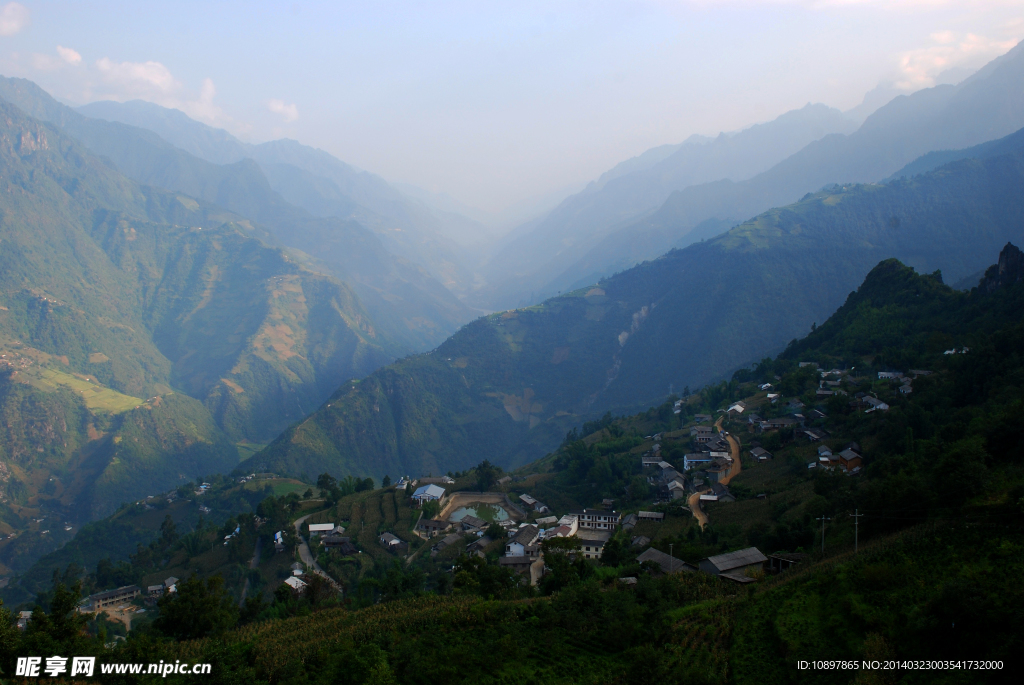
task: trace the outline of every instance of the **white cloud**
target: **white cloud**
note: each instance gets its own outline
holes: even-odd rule
[[[297,107],[294,103],[290,104],[286,104],[283,100],[277,99],[273,99],[268,102],[268,109],[273,113],[281,115],[287,123],[297,120],[299,116]]]
[[[66,63],[73,65],[77,65],[81,63],[82,59],[81,55],[73,49],[67,48],[59,45],[55,48],[58,54]]]
[[[930,37],[935,44],[925,47],[905,52],[898,56],[898,65],[900,76],[896,83],[896,87],[905,90],[914,90],[935,85],[937,76],[948,69],[977,67],[1006,52],[1016,45],[1017,39],[996,39],[972,33],[960,34],[948,30],[933,33]]]
[[[17,34],[29,24],[30,16],[29,10],[24,6],[16,2],[10,2],[0,8],[0,36],[9,36]]]
[[[232,119],[213,101],[216,94],[216,88],[211,78],[204,78],[198,99],[182,101],[177,107],[193,118],[207,123],[225,125],[232,123]]]
[[[180,89],[181,85],[164,65],[156,61],[138,62],[115,62],[105,57],[96,61],[96,66],[105,81],[128,95],[137,97],[169,95]]]

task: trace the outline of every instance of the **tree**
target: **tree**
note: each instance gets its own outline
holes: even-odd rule
[[[322,473],[317,480],[317,486],[322,492],[334,490],[338,485],[337,480],[328,473]]]
[[[304,594],[311,606],[318,607],[334,597],[336,593],[334,588],[327,579],[316,573],[312,573],[307,576],[306,585],[304,589]]]
[[[436,517],[439,512],[440,506],[436,500],[431,500],[424,503],[422,507],[423,517],[425,519],[432,519]]]
[[[475,469],[478,491],[483,492],[488,490],[502,472],[501,468],[491,464],[488,460],[483,460]]]
[[[238,619],[238,610],[234,600],[224,587],[223,578],[218,575],[209,578],[205,581],[194,575],[186,580],[178,583],[176,592],[164,595],[158,602],[160,613],[154,624],[159,631],[180,641],[218,635],[234,626]]]
[[[613,537],[605,543],[601,556],[601,563],[606,566],[615,567],[624,565],[632,561],[634,556],[625,541],[619,537]]]
[[[162,546],[168,547],[178,540],[178,535],[174,521],[168,513],[160,526],[161,536],[160,538]]]
[[[385,475],[383,479],[381,484],[382,488],[386,488],[390,486],[391,484],[391,480],[389,475]]]

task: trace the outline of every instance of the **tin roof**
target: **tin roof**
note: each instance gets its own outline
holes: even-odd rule
[[[710,557],[706,560],[713,565],[721,572],[727,571],[735,568],[764,562],[768,559],[755,547],[751,547],[745,549],[725,554]]]

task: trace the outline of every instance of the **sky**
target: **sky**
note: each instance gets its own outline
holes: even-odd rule
[[[942,72],[977,68],[1024,39],[1024,0],[654,0],[630,2],[521,1],[517,2],[203,2],[0,2],[0,74],[28,78],[68,104],[140,98],[179,110],[254,143],[286,136],[325,150],[348,163],[395,181],[448,195],[469,206],[494,213],[579,188],[619,162],[658,145],[680,142],[693,133],[712,135],[762,122],[813,101],[848,110],[881,82],[908,92],[933,85]]]

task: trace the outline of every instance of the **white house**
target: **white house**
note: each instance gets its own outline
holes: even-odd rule
[[[441,501],[447,494],[445,489],[435,484],[429,484],[420,487],[413,494],[412,499],[416,501],[418,506],[422,506],[426,501]]]
[[[575,514],[566,514],[559,519],[558,524],[559,527],[565,527],[570,531],[564,535],[569,536],[576,534],[579,528],[579,517]]]
[[[301,593],[306,586],[306,583],[298,577],[293,576],[286,578],[283,582],[294,590],[293,591]]]

